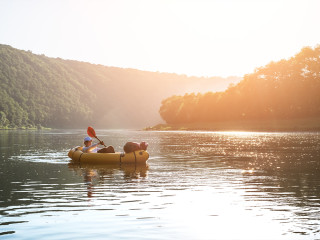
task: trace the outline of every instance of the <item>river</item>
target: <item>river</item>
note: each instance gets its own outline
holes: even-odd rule
[[[124,130],[96,130],[98,137],[109,145],[113,145],[116,151],[121,151],[126,141],[149,142],[148,151],[150,155],[147,165],[131,165],[101,166],[72,164],[67,156],[69,149],[82,143],[86,130],[9,131],[0,131],[0,220],[0,238],[9,239],[253,239],[320,239],[320,133],[269,133],[235,132],[155,132]]]

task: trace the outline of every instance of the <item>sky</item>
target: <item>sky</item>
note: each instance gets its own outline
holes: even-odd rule
[[[320,19],[320,0],[0,0],[0,44],[6,44],[18,49],[29,50],[36,54],[43,54],[49,57],[55,57],[76,60],[109,66],[138,69],[142,70],[183,74],[190,76],[202,76],[206,77],[219,76],[223,77],[234,76],[242,76],[253,72],[255,68],[263,66],[271,62],[290,58],[296,54],[304,47],[309,46],[314,47],[320,43],[320,33],[319,29]]]

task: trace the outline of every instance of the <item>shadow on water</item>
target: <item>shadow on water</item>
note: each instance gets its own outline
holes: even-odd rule
[[[95,189],[101,185],[105,185],[109,182],[112,182],[115,177],[121,178],[124,182],[132,181],[130,180],[135,179],[146,178],[148,175],[148,171],[149,167],[148,164],[105,164],[107,165],[86,164],[74,163],[72,162],[68,164],[69,169],[70,169],[76,173],[76,175],[82,176],[85,183],[87,187],[87,195],[89,198],[94,197],[94,191],[100,191]]]
[[[2,218],[0,224],[0,235],[12,235],[17,234],[15,230],[20,226],[29,225],[33,218],[40,216],[43,218],[52,217],[69,212],[84,212],[88,210],[87,201],[95,197],[105,198],[106,200],[108,192],[123,189],[125,184],[147,178],[148,174],[148,165],[125,165],[103,166],[71,164],[67,155],[68,150],[73,146],[81,144],[85,131],[81,130],[19,131],[5,131],[0,131],[0,179],[1,183],[0,192],[0,214]],[[120,201],[115,194],[110,201]],[[121,139],[115,144],[122,145],[124,140]]]

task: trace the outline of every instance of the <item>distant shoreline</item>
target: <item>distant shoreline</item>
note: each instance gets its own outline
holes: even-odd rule
[[[50,130],[53,128],[44,127],[40,126],[42,127],[31,127],[25,126],[22,126],[18,127],[0,127],[0,130]]]
[[[152,127],[147,127],[143,129],[146,131],[183,131],[181,130],[190,131],[240,131],[263,132],[316,132],[320,131],[320,118],[304,118],[302,119],[298,119],[266,120],[252,120],[232,121],[210,122],[204,122],[181,124],[159,124]]]

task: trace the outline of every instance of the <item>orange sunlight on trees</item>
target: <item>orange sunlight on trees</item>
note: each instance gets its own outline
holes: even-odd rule
[[[288,60],[282,60],[278,62],[272,62],[265,66],[257,69],[251,74],[245,75],[243,80],[235,86],[231,86],[224,92],[218,92],[214,93],[210,92],[203,94],[187,94],[183,96],[173,96],[164,100],[159,112],[162,118],[169,124],[197,122],[209,122],[229,120],[260,120],[283,119],[290,119],[306,117],[320,117],[320,45],[314,48],[305,47],[296,55]]]

